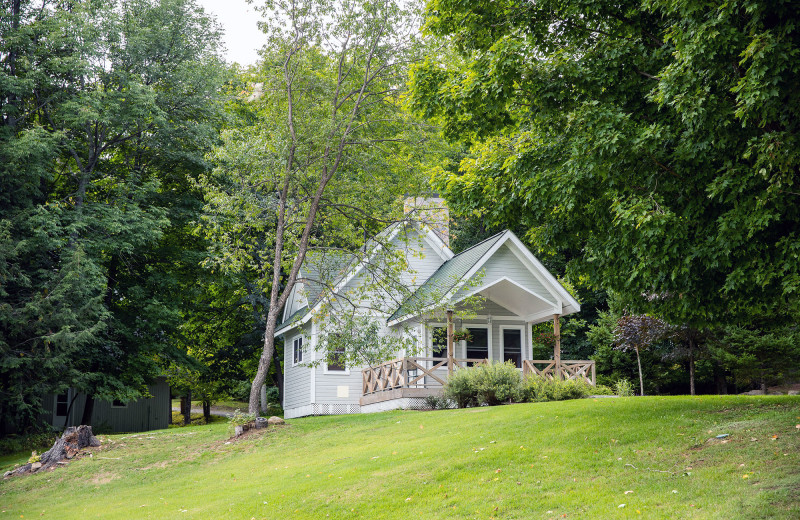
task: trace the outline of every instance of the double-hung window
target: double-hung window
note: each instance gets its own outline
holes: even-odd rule
[[[299,336],[293,339],[293,365],[296,365],[303,362],[303,336]]]
[[[345,362],[345,351],[344,347],[337,347],[331,354],[327,364],[327,372],[346,372],[347,368]]]

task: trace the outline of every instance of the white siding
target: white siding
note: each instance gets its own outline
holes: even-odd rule
[[[293,366],[293,348],[292,341],[302,330],[304,338],[305,354],[304,358],[309,360],[311,352],[311,343],[310,326],[306,326],[301,329],[296,328],[289,331],[283,335],[284,341],[284,399],[283,408],[286,410],[310,404],[310,390],[312,369],[306,366],[302,365]]]

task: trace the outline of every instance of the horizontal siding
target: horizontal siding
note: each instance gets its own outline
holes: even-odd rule
[[[284,341],[284,401],[283,405],[284,409],[294,408],[310,404],[310,389],[312,369],[304,365],[293,366],[293,349],[292,340],[299,332],[298,328],[293,330],[283,335]],[[305,349],[304,356],[311,356],[311,338],[309,332],[310,328],[306,326],[303,330]]]

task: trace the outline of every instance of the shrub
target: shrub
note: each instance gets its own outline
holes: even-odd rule
[[[624,397],[629,397],[634,395],[633,384],[626,378],[622,378],[617,381],[615,385],[615,392],[617,396]]]
[[[519,401],[521,393],[521,376],[513,363],[495,363],[493,364],[483,364],[457,371],[451,375],[445,387],[444,397],[455,402],[459,408],[481,405],[497,405],[507,402]]]
[[[609,396],[616,395],[614,391],[609,387],[605,385],[599,384],[592,388],[590,395],[596,395]]]
[[[443,396],[435,395],[425,396],[424,401],[427,407],[433,410],[450,408],[451,403],[450,400]]]
[[[235,431],[235,427],[239,426],[243,426],[250,423],[254,422],[256,418],[256,414],[252,413],[246,413],[238,409],[229,416],[228,423],[228,428],[231,435]]]
[[[478,405],[478,392],[474,368],[466,368],[468,369],[458,370],[450,375],[444,388],[444,397],[456,403],[459,408]]]
[[[520,373],[512,362],[484,364],[472,368],[475,372],[475,380],[478,403],[492,406],[519,400],[521,393],[521,386],[522,382]]]
[[[561,380],[551,379],[535,375],[531,375],[526,378],[523,384],[522,391],[522,396],[523,400],[530,402],[559,401],[564,400],[584,398],[592,394],[594,388],[582,379],[568,380]]]

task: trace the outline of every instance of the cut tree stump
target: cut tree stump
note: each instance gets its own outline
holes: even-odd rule
[[[100,441],[93,435],[91,426],[83,425],[75,427],[68,427],[60,438],[56,441],[51,449],[41,455],[38,462],[30,463],[24,465],[10,472],[6,472],[5,477],[43,471],[51,468],[66,460],[73,459],[84,447],[97,447],[101,445]]]

